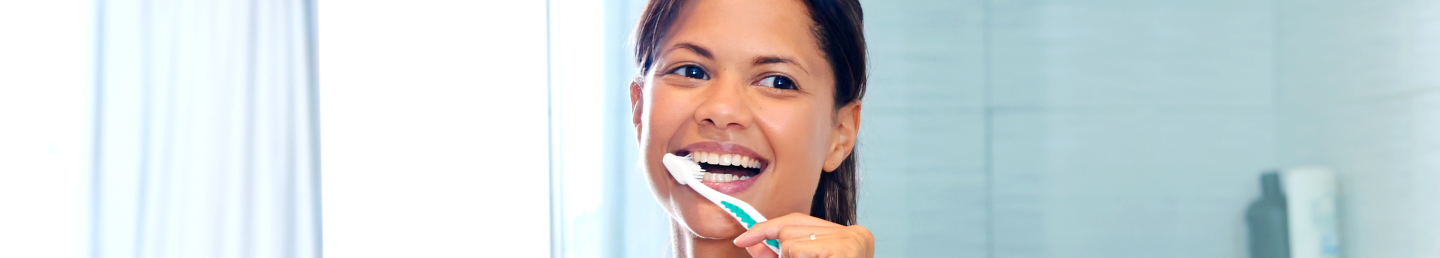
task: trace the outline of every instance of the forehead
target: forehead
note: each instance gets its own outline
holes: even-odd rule
[[[665,49],[682,42],[694,44],[712,50],[717,60],[733,59],[743,61],[759,56],[775,55],[792,57],[813,71],[820,65],[825,65],[823,55],[813,33],[813,23],[804,4],[798,0],[698,0],[686,5],[669,32],[669,37],[664,44]]]

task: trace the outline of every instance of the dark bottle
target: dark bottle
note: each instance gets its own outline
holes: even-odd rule
[[[1280,179],[1278,174],[1274,172],[1267,172],[1261,176],[1262,196],[1251,204],[1247,210],[1246,217],[1249,234],[1249,252],[1251,258],[1290,258],[1288,223],[1286,200],[1281,190]]]

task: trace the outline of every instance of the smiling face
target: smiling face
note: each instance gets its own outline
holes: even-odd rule
[[[702,0],[687,4],[668,31],[668,35],[657,48],[659,53],[649,71],[631,89],[634,118],[642,153],[641,162],[656,197],[679,226],[700,237],[715,239],[734,237],[745,230],[722,210],[686,186],[678,185],[659,161],[665,153],[691,156],[709,172],[702,181],[712,188],[748,202],[766,217],[774,217],[794,212],[808,213],[822,171],[833,171],[853,146],[854,131],[840,130],[834,101],[835,83],[833,72],[813,34],[813,24],[804,4],[798,1],[744,0],[710,1]],[[858,113],[858,103],[838,110]]]

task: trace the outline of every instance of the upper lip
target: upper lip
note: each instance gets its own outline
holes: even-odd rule
[[[701,152],[723,154],[733,154],[750,158],[760,162],[759,171],[764,171],[770,161],[754,151],[742,145],[728,142],[723,142],[704,141],[690,144],[676,151],[675,154],[679,156],[685,156],[695,152]]]

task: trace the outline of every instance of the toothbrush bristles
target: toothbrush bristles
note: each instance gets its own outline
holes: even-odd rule
[[[692,154],[688,154],[683,158],[685,158],[690,161],[695,163],[696,173],[692,173],[691,176],[695,179],[699,180],[703,179],[703,172],[705,172],[705,170],[699,166],[698,162],[696,162],[692,156],[694,155]]]

